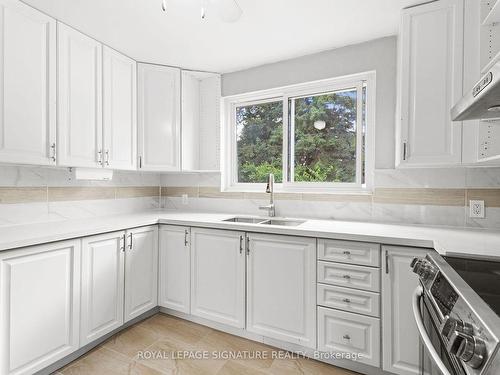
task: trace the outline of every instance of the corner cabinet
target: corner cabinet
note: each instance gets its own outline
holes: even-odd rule
[[[124,321],[126,322],[154,308],[158,305],[157,301],[158,247],[158,226],[149,226],[132,229],[126,232],[127,243],[125,262],[125,287],[124,310]]]
[[[80,239],[2,252],[0,254],[0,330],[1,334],[0,357],[0,373],[22,375],[35,373],[78,349],[79,345],[80,301]]]
[[[451,122],[450,108],[461,98],[463,90],[464,42],[464,0],[441,0],[413,7],[403,10],[400,40],[400,83],[399,123],[397,130],[396,164],[402,167],[451,165],[460,164],[462,157],[462,122]]]
[[[56,158],[56,20],[55,20],[17,0],[0,0],[0,42],[2,47],[0,51],[0,94],[2,98],[0,105],[0,162],[9,163],[43,165],[55,165]]]
[[[158,294],[158,302],[159,306],[167,308],[188,314],[190,313],[190,269],[191,265],[190,228],[188,227],[168,225],[160,225],[159,234],[159,271]]]
[[[239,328],[245,328],[245,257],[244,244],[245,234],[241,232],[196,228],[191,228],[191,235],[192,252],[191,261],[191,314],[200,317]]]
[[[103,152],[102,157],[103,165],[112,169],[131,170],[136,169],[137,161],[137,117],[136,112],[137,102],[136,62],[131,59],[108,47],[103,46],[103,125],[104,129],[103,136]]]
[[[268,337],[315,349],[316,345],[316,239],[278,235],[256,234],[247,234],[247,330]]]
[[[417,277],[410,268],[411,261],[416,257],[423,257],[427,253],[435,250],[428,249],[387,246],[383,246],[382,255],[385,259],[382,274],[382,323],[383,331],[382,335],[383,357],[383,370],[400,375],[420,375],[420,340],[412,310],[412,295],[419,282]]]
[[[150,171],[179,171],[181,162],[181,109],[180,104],[181,82],[180,69],[156,65],[140,63],[138,67],[138,140],[139,169]]]
[[[124,273],[125,247],[125,231],[111,233],[83,238],[82,243],[81,322],[80,345],[83,346],[120,327],[123,323]]]
[[[59,22],[58,23],[58,139],[57,143],[58,165],[74,167],[102,167],[102,134],[103,130],[102,123],[102,45],[93,39]]]

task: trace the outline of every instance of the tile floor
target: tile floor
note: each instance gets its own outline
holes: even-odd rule
[[[85,374],[100,375],[122,375],[126,374],[143,375],[174,374],[185,375],[211,374],[222,375],[292,375],[296,374],[317,375],[356,375],[355,373],[306,358],[290,359],[285,358],[275,359],[271,358],[271,352],[278,350],[269,346],[224,333],[201,325],[160,313],[117,334],[90,352],[60,370],[57,375],[81,375]],[[177,353],[181,351],[189,351],[189,353],[222,353],[242,351],[259,353],[263,356],[267,353],[268,358],[198,359],[189,358],[175,359],[170,358],[173,352]],[[154,358],[144,358],[151,352]]]

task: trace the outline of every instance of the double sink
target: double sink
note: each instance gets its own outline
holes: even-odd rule
[[[241,223],[252,224],[266,225],[287,226],[297,226],[302,224],[306,221],[302,220],[282,219],[268,219],[256,217],[234,217],[222,220],[222,221],[227,222]]]

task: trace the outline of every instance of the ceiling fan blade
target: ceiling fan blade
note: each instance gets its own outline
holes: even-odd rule
[[[236,0],[213,0],[212,3],[214,8],[219,15],[219,16],[222,21],[230,23],[235,22],[240,18],[243,12]]]

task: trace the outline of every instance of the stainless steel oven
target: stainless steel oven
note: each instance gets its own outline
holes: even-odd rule
[[[421,375],[500,375],[500,354],[498,356],[500,331],[500,319],[498,315],[460,275],[439,254],[428,254],[425,259],[415,259],[411,265],[415,273],[419,275],[420,284],[413,293],[413,311],[415,320],[421,339],[420,362]],[[500,272],[494,272],[496,276],[500,283]]]

